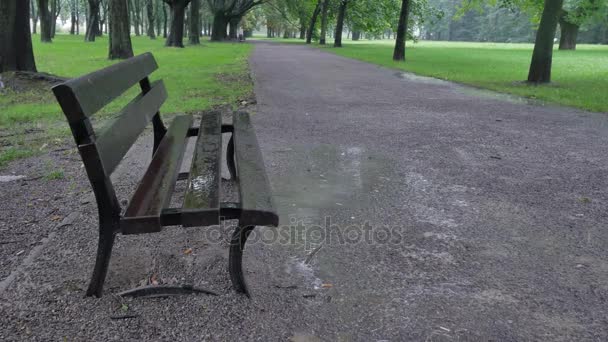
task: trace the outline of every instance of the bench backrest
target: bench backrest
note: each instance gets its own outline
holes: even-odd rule
[[[147,77],[159,67],[151,53],[146,53],[58,85],[52,89],[67,119],[98,201],[98,205],[111,205],[115,211],[121,212],[109,177],[151,120],[154,124],[155,149],[166,131],[158,111],[168,96],[162,80],[151,83]],[[89,119],[98,111],[138,83],[142,91],[128,104],[99,132],[95,132]]]

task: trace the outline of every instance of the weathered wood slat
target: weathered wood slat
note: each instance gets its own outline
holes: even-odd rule
[[[169,128],[167,133],[161,142],[145,174],[137,188],[131,200],[121,221],[121,229],[123,234],[132,234],[158,232],[162,229],[161,218],[162,209],[168,207],[178,175],[186,146],[185,142],[189,128],[192,123],[192,117],[188,115],[176,117]]]
[[[153,83],[150,91],[144,95],[140,94],[123,109],[112,122],[109,123],[101,133],[96,140],[97,147],[102,159],[105,171],[110,176],[122,159],[157,112],[167,98],[166,88],[161,80]]]
[[[270,185],[266,174],[262,155],[248,113],[242,112],[235,112],[233,116],[235,153],[239,183],[241,210],[240,224],[245,225],[253,225],[278,226],[278,217],[273,203]]]
[[[182,209],[182,225],[187,227],[219,224],[221,167],[220,166],[222,147],[221,124],[221,112],[215,111],[203,113],[196,143],[186,191]]]
[[[100,109],[122,94],[128,89],[146,77],[158,68],[157,64],[151,53],[146,53],[78,78],[75,78],[54,87],[53,90],[69,122],[73,123],[81,121],[94,114]]]

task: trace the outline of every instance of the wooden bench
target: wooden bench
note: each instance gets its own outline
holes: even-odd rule
[[[199,127],[192,127],[193,119],[191,115],[178,115],[166,129],[158,111],[168,96],[162,80],[150,82],[148,76],[159,67],[151,53],[146,53],[56,86],[52,89],[68,121],[97,201],[99,217],[99,236],[97,257],[87,295],[101,296],[116,233],[137,234],[159,232],[166,226],[182,226],[187,227],[217,225],[223,220],[238,219],[239,223],[232,237],[229,252],[229,271],[233,286],[239,292],[249,295],[242,268],[242,253],[248,236],[255,226],[278,226],[278,217],[274,208],[269,183],[258,144],[248,113],[235,112],[231,126],[222,124],[221,113],[216,111],[203,113]],[[124,212],[118,200],[110,177],[127,152],[144,130],[151,120],[153,124],[154,142],[152,159]],[[142,91],[102,129],[95,132],[89,119],[102,108],[137,83]],[[231,179],[238,184],[240,201],[236,202],[222,202],[220,197],[221,181],[222,133],[231,133],[227,148],[226,160]],[[170,204],[175,185],[178,180],[188,180],[182,208],[171,208]],[[187,141],[192,137],[197,139],[189,173],[179,173]]]

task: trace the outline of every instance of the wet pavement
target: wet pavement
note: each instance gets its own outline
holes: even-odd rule
[[[95,256],[97,210],[78,156],[70,149],[12,163],[2,175],[24,175],[28,178],[2,182],[0,196],[0,275],[0,341],[34,340],[103,341],[179,340],[346,341],[603,341],[608,339],[608,194],[608,116],[533,102],[396,71],[340,57],[311,47],[259,42],[250,60],[258,103],[252,116],[282,223],[278,229],[259,227],[251,237],[244,255],[251,300],[232,291],[227,271],[227,246],[234,222],[212,227],[168,228],[157,234],[117,237],[103,299],[83,298]],[[111,177],[124,205],[149,162],[152,143],[149,132],[137,143]],[[218,292],[218,296],[187,296],[131,299],[121,298],[114,294],[149,283],[190,284]],[[64,169],[65,179],[45,180],[49,167]],[[236,199],[229,181],[221,188],[228,201]],[[179,206],[185,184],[180,182],[173,203]]]
[[[601,340],[608,337],[606,300],[608,293],[607,231],[608,119],[607,114],[589,113],[432,79],[403,73],[344,58],[303,46],[258,43],[251,60],[258,105],[255,123],[282,216],[283,230],[296,231],[305,238],[277,244],[302,265],[305,253],[315,253],[307,267],[290,267],[325,292],[332,300],[319,306],[317,319],[306,331],[322,339],[391,340]]]

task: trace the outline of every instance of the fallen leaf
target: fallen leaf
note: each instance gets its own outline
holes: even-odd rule
[[[189,255],[192,254],[193,251],[192,248],[187,248],[184,252],[185,255]]]
[[[332,288],[333,286],[333,284],[325,283],[326,284],[322,284],[322,288]]]
[[[62,217],[58,215],[55,215],[51,217],[51,220],[56,221],[60,220]]]

